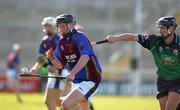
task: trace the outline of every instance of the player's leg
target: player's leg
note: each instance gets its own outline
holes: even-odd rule
[[[97,91],[97,89],[91,96],[90,98],[89,96],[89,99],[85,101],[81,102],[80,103],[81,108],[84,110],[94,110],[94,108],[92,102],[92,98]]]
[[[84,81],[82,82],[81,82],[79,86],[67,95],[65,99],[63,101],[63,105],[62,105],[64,110],[69,110],[75,107],[77,108],[79,103],[82,102],[87,102],[87,103],[83,103],[88,105],[88,102],[87,100],[94,94],[98,87],[98,84],[96,84],[90,81]],[[87,107],[83,110],[87,110],[89,109],[87,105]],[[80,107],[79,109],[81,109]]]
[[[73,88],[70,88],[71,87],[71,83],[69,82],[67,83],[67,81],[64,87],[64,91],[63,91],[63,97],[60,97],[60,99],[61,101],[65,100],[65,98],[67,97],[68,93],[70,93],[71,90],[75,90]],[[86,101],[82,101],[80,102],[71,108],[71,110],[81,110],[82,109],[82,110],[86,110],[86,109],[84,109],[84,106],[85,104],[82,104],[82,102],[86,102]],[[68,83],[69,83],[69,84]],[[70,84],[70,85],[69,84]]]
[[[20,92],[19,81],[18,76],[15,69],[10,69],[8,70],[7,71],[7,82],[8,80],[7,84],[8,82],[8,87],[14,91],[16,95],[18,102],[22,102],[22,97],[21,99]]]
[[[163,96],[165,97],[162,97],[158,99],[159,101],[160,108],[161,110],[165,110],[165,106],[168,98],[168,96]]]
[[[91,102],[92,102],[92,98],[93,94],[97,93],[96,92],[96,90],[91,96],[91,98],[90,96],[88,101],[86,100],[78,103],[78,107],[82,109],[83,110],[90,110],[88,109],[93,110],[94,110],[94,108]],[[72,90],[79,87],[81,85],[79,84],[73,84],[72,82]],[[76,108],[77,108],[77,107],[76,106]]]
[[[158,89],[157,99],[158,99],[161,110],[165,110],[165,108],[168,97],[169,85],[170,85],[169,82],[158,78],[157,83],[157,91]]]
[[[165,110],[176,110],[177,107],[180,101],[180,94],[175,92],[169,92],[168,98],[166,103]]]
[[[64,86],[63,92],[63,96],[66,96],[71,90],[71,82],[69,81],[64,81],[65,85]]]
[[[61,102],[60,103],[59,97],[61,96],[62,92],[62,88],[60,88],[60,84],[61,84],[59,79],[53,78],[48,78],[47,86],[46,89],[44,99],[44,101],[48,109],[49,110],[55,110],[56,106],[60,106]],[[47,68],[49,72],[52,72],[50,73],[48,74],[50,75],[54,75],[51,73],[53,73],[57,74],[57,70],[52,66],[48,66]]]
[[[49,77],[48,82],[45,94],[44,101],[49,110],[55,110],[56,106],[61,106],[61,101],[60,103],[59,97],[62,96],[63,91],[62,87],[63,88],[62,82],[58,79],[52,78],[50,79]]]
[[[90,106],[89,102],[86,100],[81,102],[80,101],[79,105],[82,110],[89,110]]]
[[[176,79],[178,80],[171,81],[171,85],[169,91],[168,97],[166,105],[166,109],[164,110],[177,110],[175,109],[179,110],[177,108],[180,102],[180,79]]]
[[[14,85],[14,89],[18,102],[22,102],[22,99],[20,95],[20,86],[19,82],[20,84],[18,77],[16,80],[15,78]]]
[[[11,85],[10,83],[11,87],[11,88],[14,92],[19,103],[20,102],[21,104],[22,100],[22,99],[20,95],[20,91],[19,80],[18,79],[14,79],[10,81]]]
[[[47,88],[45,93],[44,100],[45,103],[48,109],[49,110],[55,110],[56,108],[56,106],[60,106],[61,103],[58,99],[59,96],[60,98],[62,91],[58,89],[48,88]]]
[[[87,110],[88,107],[86,107],[86,100],[82,101],[79,102],[76,106],[73,107],[72,110]],[[81,83],[77,83],[75,84],[75,83],[71,83],[71,88],[70,88],[70,91],[72,91],[76,89],[81,85]],[[66,86],[68,86],[67,84]],[[68,83],[67,83],[68,84]],[[85,102],[85,103],[84,103]]]
[[[74,91],[70,93],[62,103],[63,109],[66,110],[79,110],[82,109],[78,107],[78,103],[86,100],[83,94],[77,90],[74,90]]]

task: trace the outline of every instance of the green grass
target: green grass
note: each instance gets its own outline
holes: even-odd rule
[[[153,97],[136,97],[118,96],[95,96],[94,99],[93,103],[94,103],[95,110],[159,110],[158,103],[158,101]],[[47,110],[42,100],[43,100],[43,94],[22,94],[22,95],[24,102],[21,104],[16,101],[16,98],[14,94],[10,93],[0,93],[0,110]]]

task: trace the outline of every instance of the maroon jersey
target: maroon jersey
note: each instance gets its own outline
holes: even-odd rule
[[[96,57],[89,41],[85,35],[79,32],[78,32],[74,29],[72,33],[65,37],[61,37],[58,43],[58,45],[55,51],[55,55],[65,67],[71,71],[77,63],[81,55],[89,55],[89,59],[90,58],[87,64],[76,74],[75,78],[86,79],[84,80],[89,80],[96,83],[100,83],[101,79],[101,71],[102,73],[101,67]],[[72,82],[77,83],[82,82],[78,80],[75,80]]]

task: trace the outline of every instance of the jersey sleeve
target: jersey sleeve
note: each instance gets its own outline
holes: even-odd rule
[[[77,48],[78,48],[80,55],[94,55],[94,53],[90,43],[88,40],[88,39],[85,35],[81,34],[80,35],[76,37]]]
[[[58,34],[56,33],[55,32],[54,39],[54,48],[55,50],[58,44],[58,42],[60,38]]]
[[[41,54],[45,55],[45,51],[43,47],[43,42],[41,42],[39,46],[39,48],[38,53]]]
[[[143,47],[148,49],[149,51],[151,48],[151,42],[153,39],[152,40],[152,35],[148,34],[139,34],[138,37],[138,43],[142,45]]]
[[[60,37],[58,34],[58,33],[55,33],[55,38],[58,42]]]
[[[7,58],[7,63],[9,64],[13,64],[14,63],[15,55],[14,53],[10,53]]]

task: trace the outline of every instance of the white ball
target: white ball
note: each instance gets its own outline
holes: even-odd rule
[[[21,70],[23,74],[27,74],[29,72],[28,68],[23,67]]]

